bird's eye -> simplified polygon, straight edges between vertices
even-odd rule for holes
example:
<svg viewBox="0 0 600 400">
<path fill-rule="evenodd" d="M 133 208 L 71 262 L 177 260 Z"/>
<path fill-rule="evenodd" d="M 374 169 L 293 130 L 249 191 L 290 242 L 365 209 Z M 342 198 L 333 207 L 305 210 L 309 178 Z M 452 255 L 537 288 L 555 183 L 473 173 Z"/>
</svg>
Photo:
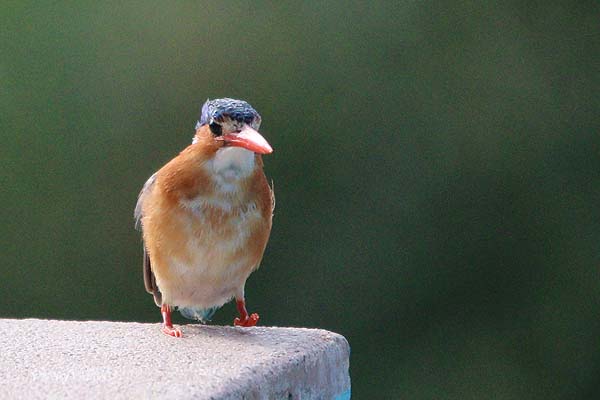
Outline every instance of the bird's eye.
<svg viewBox="0 0 600 400">
<path fill-rule="evenodd" d="M 212 133 L 216 136 L 220 136 L 222 133 L 222 126 L 219 124 L 215 122 L 213 122 L 209 124 L 209 127 Z"/>
</svg>

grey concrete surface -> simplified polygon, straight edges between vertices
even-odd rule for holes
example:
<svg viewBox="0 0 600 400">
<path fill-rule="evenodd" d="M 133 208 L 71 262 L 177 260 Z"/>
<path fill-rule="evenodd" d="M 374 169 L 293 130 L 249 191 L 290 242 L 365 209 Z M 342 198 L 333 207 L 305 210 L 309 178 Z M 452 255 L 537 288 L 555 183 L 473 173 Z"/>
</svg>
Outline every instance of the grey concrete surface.
<svg viewBox="0 0 600 400">
<path fill-rule="evenodd" d="M 86 399 L 90 398 L 137 399 L 348 399 L 350 395 L 349 360 L 349 345 L 342 336 L 325 330 L 309 329 L 260 327 L 248 328 L 196 325 L 182 325 L 184 337 L 180 339 L 168 337 L 161 333 L 159 324 L 90 321 L 20 320 L 0 319 L 0 399 Z"/>
</svg>

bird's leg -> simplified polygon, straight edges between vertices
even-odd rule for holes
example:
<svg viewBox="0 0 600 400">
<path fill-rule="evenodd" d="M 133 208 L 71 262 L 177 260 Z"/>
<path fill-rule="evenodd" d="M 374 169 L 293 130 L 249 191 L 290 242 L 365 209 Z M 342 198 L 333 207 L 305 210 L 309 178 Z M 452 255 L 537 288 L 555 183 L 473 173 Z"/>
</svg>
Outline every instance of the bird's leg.
<svg viewBox="0 0 600 400">
<path fill-rule="evenodd" d="M 162 332 L 169 336 L 178 337 L 182 337 L 182 333 L 180 329 L 173 326 L 171 319 L 171 311 L 168 305 L 163 304 L 161 307 L 161 312 L 163 319 L 163 323 Z"/>
<path fill-rule="evenodd" d="M 242 297 L 241 299 L 236 299 L 236 304 L 240 317 L 234 319 L 234 325 L 236 326 L 251 327 L 256 325 L 259 319 L 259 315 L 256 313 L 252 313 L 250 316 L 246 310 L 245 301 Z"/>
</svg>

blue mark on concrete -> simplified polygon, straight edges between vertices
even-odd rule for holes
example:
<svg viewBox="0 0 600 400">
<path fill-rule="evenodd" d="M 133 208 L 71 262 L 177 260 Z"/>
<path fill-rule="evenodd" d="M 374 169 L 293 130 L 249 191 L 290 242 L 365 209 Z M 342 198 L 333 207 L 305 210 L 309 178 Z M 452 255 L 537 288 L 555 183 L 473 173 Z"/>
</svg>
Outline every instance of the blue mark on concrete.
<svg viewBox="0 0 600 400">
<path fill-rule="evenodd" d="M 350 400 L 351 396 L 351 389 L 349 389 L 344 392 L 338 395 L 333 399 L 335 400 Z"/>
</svg>

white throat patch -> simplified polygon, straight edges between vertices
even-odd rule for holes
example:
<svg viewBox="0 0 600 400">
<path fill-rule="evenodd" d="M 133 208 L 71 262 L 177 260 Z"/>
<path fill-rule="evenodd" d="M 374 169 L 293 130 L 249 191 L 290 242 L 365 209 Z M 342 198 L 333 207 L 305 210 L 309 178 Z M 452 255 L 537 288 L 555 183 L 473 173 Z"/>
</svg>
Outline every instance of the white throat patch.
<svg viewBox="0 0 600 400">
<path fill-rule="evenodd" d="M 248 150 L 238 147 L 225 147 L 218 150 L 213 159 L 208 162 L 207 166 L 220 190 L 227 192 L 234 191 L 238 180 L 248 177 L 253 172 L 255 165 L 255 154 Z"/>
</svg>

